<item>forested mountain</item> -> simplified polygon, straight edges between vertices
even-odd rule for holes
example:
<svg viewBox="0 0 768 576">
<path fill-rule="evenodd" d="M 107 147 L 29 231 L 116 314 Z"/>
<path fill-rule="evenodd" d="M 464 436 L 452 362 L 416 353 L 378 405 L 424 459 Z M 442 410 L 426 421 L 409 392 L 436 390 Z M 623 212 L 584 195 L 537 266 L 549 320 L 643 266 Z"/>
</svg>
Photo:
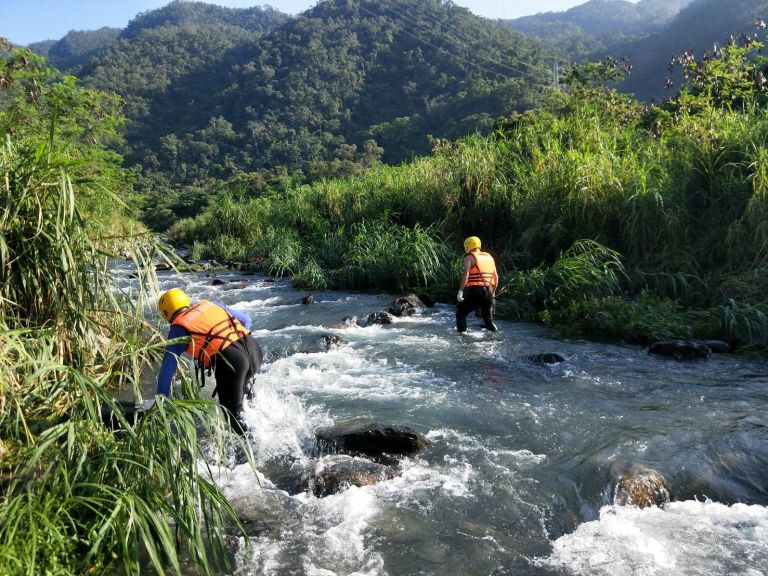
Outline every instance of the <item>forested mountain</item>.
<svg viewBox="0 0 768 576">
<path fill-rule="evenodd" d="M 693 0 L 641 0 L 635 3 L 624 0 L 590 0 L 582 4 L 563 12 L 548 12 L 506 21 L 507 25 L 513 29 L 538 38 L 556 47 L 570 60 L 578 60 L 591 56 L 603 57 L 602 52 L 621 46 L 634 39 L 647 36 L 658 31 L 665 25 L 685 6 Z"/>
<path fill-rule="evenodd" d="M 174 0 L 164 7 L 140 13 L 127 25 L 122 34 L 122 38 L 134 38 L 149 29 L 186 25 L 197 26 L 205 26 L 213 23 L 233 26 L 257 33 L 265 33 L 286 22 L 291 17 L 268 6 L 261 7 L 257 6 L 241 9 L 229 8 L 197 1 Z"/>
<path fill-rule="evenodd" d="M 443 0 L 325 0 L 295 19 L 257 8 L 241 11 L 177 1 L 162 9 L 139 15 L 111 46 L 78 73 L 87 86 L 119 93 L 126 100 L 128 158 L 156 182 L 192 183 L 278 167 L 290 171 L 299 170 L 311 178 L 347 173 L 379 161 L 395 162 L 430 150 L 429 136 L 456 137 L 477 131 L 488 132 L 497 117 L 529 107 L 550 79 L 548 52 L 537 42 Z"/>
<path fill-rule="evenodd" d="M 85 63 L 115 41 L 121 35 L 121 29 L 117 28 L 104 27 L 93 31 L 71 31 L 59 41 L 49 40 L 32 44 L 28 47 L 38 54 L 45 57 L 50 64 L 61 71 L 69 71 L 78 67 Z"/>
<path fill-rule="evenodd" d="M 685 8 L 666 26 L 656 34 L 630 44 L 615 53 L 619 56 L 628 56 L 633 66 L 633 71 L 620 86 L 622 90 L 630 92 L 645 100 L 665 98 L 670 93 L 665 89 L 666 79 L 671 76 L 675 83 L 674 88 L 678 88 L 680 81 L 679 67 L 673 74 L 669 69 L 670 60 L 686 51 L 691 51 L 698 57 L 714 50 L 716 44 L 722 47 L 732 34 L 736 42 L 744 34 L 762 41 L 766 39 L 765 31 L 756 28 L 756 22 L 768 19 L 768 0 L 696 0 Z"/>
</svg>

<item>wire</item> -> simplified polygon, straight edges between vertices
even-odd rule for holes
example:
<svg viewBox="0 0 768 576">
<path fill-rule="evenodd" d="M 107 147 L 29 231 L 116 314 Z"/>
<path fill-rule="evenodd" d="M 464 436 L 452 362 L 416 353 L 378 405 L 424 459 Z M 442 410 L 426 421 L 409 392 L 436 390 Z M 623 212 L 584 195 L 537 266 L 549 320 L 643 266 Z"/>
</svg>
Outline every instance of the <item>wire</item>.
<svg viewBox="0 0 768 576">
<path fill-rule="evenodd" d="M 429 19 L 436 24 L 469 42 L 476 43 L 476 41 L 471 38 L 464 32 L 440 20 L 436 16 L 425 9 L 422 11 L 415 5 L 411 5 L 402 8 L 408 16 L 415 17 L 408 9 L 412 8 L 416 13 L 416 17 L 421 17 Z M 527 72 L 493 59 L 480 53 L 475 51 L 473 55 L 483 59 L 488 62 L 533 79 L 538 81 L 538 78 Z M 532 64 L 519 60 L 509 59 L 518 64 L 524 65 L 530 68 Z M 467 50 L 472 47 L 458 44 L 458 38 L 454 38 L 456 45 Z M 493 40 L 493 37 L 489 35 L 484 35 L 488 40 Z M 415 20 L 410 23 L 418 24 Z"/>
</svg>

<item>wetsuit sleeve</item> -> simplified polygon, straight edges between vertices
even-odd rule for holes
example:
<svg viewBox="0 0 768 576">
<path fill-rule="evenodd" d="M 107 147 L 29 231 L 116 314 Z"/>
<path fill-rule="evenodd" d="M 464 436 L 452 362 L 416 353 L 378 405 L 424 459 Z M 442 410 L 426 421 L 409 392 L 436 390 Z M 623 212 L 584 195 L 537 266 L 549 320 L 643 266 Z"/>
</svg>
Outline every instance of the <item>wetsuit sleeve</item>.
<svg viewBox="0 0 768 576">
<path fill-rule="evenodd" d="M 157 382 L 157 394 L 161 394 L 170 397 L 171 385 L 173 376 L 177 368 L 178 358 L 187 348 L 186 343 L 174 343 L 166 346 Z M 180 326 L 176 325 L 172 325 L 168 334 L 168 339 L 171 340 L 188 335 L 187 330 Z"/>
<path fill-rule="evenodd" d="M 230 314 L 238 320 L 247 330 L 251 330 L 251 319 L 243 313 L 235 310 L 219 302 L 213 302 L 217 305 L 224 309 Z"/>
</svg>

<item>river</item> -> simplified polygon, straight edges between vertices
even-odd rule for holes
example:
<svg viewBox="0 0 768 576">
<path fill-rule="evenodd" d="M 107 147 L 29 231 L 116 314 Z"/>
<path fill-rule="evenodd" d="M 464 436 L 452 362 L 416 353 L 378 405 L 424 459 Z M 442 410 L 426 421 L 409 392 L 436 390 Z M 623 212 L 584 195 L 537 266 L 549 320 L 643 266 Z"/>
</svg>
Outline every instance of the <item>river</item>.
<svg viewBox="0 0 768 576">
<path fill-rule="evenodd" d="M 423 314 L 396 320 L 390 325 L 338 326 L 342 319 L 388 309 L 393 296 L 315 291 L 315 304 L 304 305 L 289 281 L 222 273 L 219 278 L 248 281 L 247 287 L 235 290 L 213 285 L 203 273 L 184 277 L 190 297 L 218 300 L 249 315 L 266 358 L 245 411 L 260 478 L 246 464 L 222 470 L 216 480 L 232 502 L 256 507 L 263 518 L 248 547 L 237 550 L 237 575 L 601 575 L 768 575 L 768 364 L 728 355 L 686 363 L 649 355 L 644 348 L 564 339 L 543 326 L 498 321 L 499 333 L 482 331 L 480 318 L 471 318 L 468 335 L 455 333 L 453 305 L 439 305 Z M 432 443 L 426 451 L 400 462 L 400 475 L 372 486 L 352 489 L 317 499 L 297 481 L 313 463 L 308 455 L 316 428 L 355 418 L 408 426 L 426 435 Z M 655 470 L 668 480 L 672 501 L 661 509 L 612 506 L 611 484 L 617 469 L 634 462 Z M 566 361 L 552 366 L 533 363 L 528 356 L 546 352 L 560 352 Z M 346 344 L 325 351 L 320 342 L 324 333 L 339 335 Z M 162 272 L 161 290 L 178 285 L 178 278 Z"/>
</svg>

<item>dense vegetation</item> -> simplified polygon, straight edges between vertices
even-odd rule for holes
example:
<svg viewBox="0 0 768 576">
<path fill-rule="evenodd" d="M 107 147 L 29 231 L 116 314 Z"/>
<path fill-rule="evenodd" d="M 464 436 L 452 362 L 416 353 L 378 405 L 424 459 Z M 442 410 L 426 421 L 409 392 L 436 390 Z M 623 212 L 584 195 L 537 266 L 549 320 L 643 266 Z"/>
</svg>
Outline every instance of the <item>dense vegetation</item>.
<svg viewBox="0 0 768 576">
<path fill-rule="evenodd" d="M 76 69 L 98 54 L 116 40 L 121 35 L 121 30 L 117 28 L 103 27 L 97 30 L 89 31 L 71 31 L 59 41 L 51 40 L 33 43 L 29 47 L 32 51 L 44 57 L 49 64 L 62 71 L 70 71 Z"/>
<path fill-rule="evenodd" d="M 195 400 L 195 389 L 186 381 L 186 401 L 158 401 L 135 426 L 129 426 L 116 403 L 117 394 L 141 400 L 140 377 L 145 366 L 156 362 L 163 341 L 143 316 L 152 280 L 151 257 L 155 255 L 154 243 L 126 218 L 128 208 L 120 199 L 131 187 L 119 155 L 106 149 L 117 141 L 116 97 L 79 87 L 73 77 L 62 77 L 29 52 L 1 44 L 0 53 L 0 235 L 0 567 L 2 574 L 108 574 L 120 563 L 125 574 L 137 574 L 149 564 L 160 574 L 191 564 L 208 573 L 226 562 L 221 532 L 225 518 L 235 515 L 214 485 L 211 472 L 199 469 L 205 459 L 203 438 L 211 439 L 221 456 L 224 421 L 219 418 L 215 402 Z M 131 293 L 113 276 L 110 258 L 118 248 L 130 254 L 141 276 L 138 290 Z M 121 429 L 115 433 L 102 423 L 102 411 L 112 412 Z"/>
<path fill-rule="evenodd" d="M 755 346 L 766 346 L 765 288 L 768 283 L 765 168 L 768 128 L 763 70 L 752 60 L 760 45 L 723 50 L 717 58 L 686 63 L 689 86 L 662 107 L 645 107 L 593 80 L 613 78 L 616 62 L 578 68 L 569 92 L 554 92 L 539 112 L 512 115 L 488 138 L 474 137 L 455 142 L 436 140 L 432 156 L 398 167 L 381 167 L 358 177 L 322 182 L 252 199 L 223 194 L 198 218 L 178 222 L 170 232 L 176 241 L 194 242 L 193 255 L 246 260 L 273 272 L 292 274 L 297 285 L 309 288 L 384 288 L 398 290 L 459 281 L 451 257 L 464 235 L 481 234 L 503 269 L 499 309 L 509 317 L 542 320 L 592 335 L 644 341 L 669 336 L 715 336 Z"/>
<path fill-rule="evenodd" d="M 148 199 L 147 223 L 162 228 L 172 219 L 198 209 L 216 182 L 236 177 L 251 194 L 300 181 L 355 174 L 383 162 L 394 163 L 429 151 L 429 136 L 455 138 L 478 131 L 488 134 L 496 117 L 533 106 L 543 85 L 550 83 L 549 54 L 536 42 L 447 2 L 406 0 L 332 0 L 321 3 L 294 19 L 266 9 L 228 10 L 196 2 L 173 2 L 164 8 L 140 15 L 129 24 L 119 39 L 76 71 L 87 86 L 120 94 L 126 103 L 125 159 L 141 171 L 140 187 Z"/>
</svg>

